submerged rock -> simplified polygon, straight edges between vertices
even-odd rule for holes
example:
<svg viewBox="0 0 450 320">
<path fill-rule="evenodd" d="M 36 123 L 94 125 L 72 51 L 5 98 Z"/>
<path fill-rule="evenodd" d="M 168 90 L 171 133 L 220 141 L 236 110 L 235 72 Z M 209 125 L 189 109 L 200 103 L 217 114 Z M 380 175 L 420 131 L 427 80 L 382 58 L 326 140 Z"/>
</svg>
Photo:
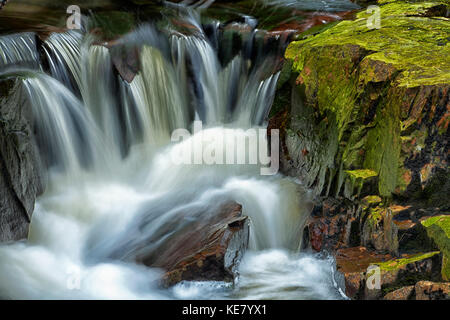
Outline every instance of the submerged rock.
<svg viewBox="0 0 450 320">
<path fill-rule="evenodd" d="M 142 262 L 148 266 L 161 268 L 166 271 L 163 281 L 167 287 L 183 280 L 198 280 L 233 281 L 236 274 L 237 268 L 244 253 L 248 246 L 249 238 L 249 226 L 247 217 L 242 215 L 242 206 L 234 202 L 230 202 L 221 206 L 218 211 L 211 220 L 207 219 L 198 222 L 189 230 L 179 234 L 170 240 L 171 246 L 150 258 L 142 257 Z"/>
</svg>

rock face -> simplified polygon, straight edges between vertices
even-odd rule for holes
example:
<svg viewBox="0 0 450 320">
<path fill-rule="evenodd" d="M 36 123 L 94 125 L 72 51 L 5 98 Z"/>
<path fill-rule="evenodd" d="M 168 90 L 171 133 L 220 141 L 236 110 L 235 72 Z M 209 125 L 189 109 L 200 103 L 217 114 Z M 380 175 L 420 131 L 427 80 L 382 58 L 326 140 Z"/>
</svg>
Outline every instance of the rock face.
<svg viewBox="0 0 450 320">
<path fill-rule="evenodd" d="M 315 193 L 317 201 L 305 233 L 308 245 L 312 250 L 333 252 L 342 261 L 342 250 L 364 250 L 363 258 L 374 263 L 381 258 L 406 259 L 429 252 L 438 252 L 423 263 L 407 263 L 403 271 L 382 270 L 382 290 L 368 292 L 365 288 L 366 270 L 347 272 L 346 281 L 349 296 L 356 299 L 377 299 L 408 285 L 403 297 L 418 280 L 448 281 L 448 247 L 450 243 L 444 227 L 424 222 L 439 216 L 448 216 L 450 212 L 449 130 L 450 86 L 450 68 L 448 36 L 450 29 L 448 14 L 449 5 L 446 1 L 414 2 L 379 0 L 381 28 L 368 24 L 372 16 L 365 11 L 357 12 L 355 20 L 336 23 L 316 33 L 302 33 L 288 48 L 269 122 L 269 129 L 280 128 L 280 164 L 282 172 L 298 178 Z M 412 270 L 422 270 L 424 276 L 418 278 Z M 442 265 L 441 276 L 435 270 Z M 388 297 L 401 296 L 400 291 Z"/>
<path fill-rule="evenodd" d="M 43 188 L 39 172 L 39 164 L 35 144 L 32 138 L 31 130 L 28 119 L 26 104 L 19 96 L 20 87 L 12 80 L 0 81 L 0 196 L 0 242 L 23 239 L 28 236 L 28 228 L 33 210 L 36 196 L 42 192 Z"/>
<path fill-rule="evenodd" d="M 247 217 L 242 215 L 242 206 L 234 202 L 230 202 L 221 206 L 219 210 L 211 220 L 204 220 L 197 223 L 187 232 L 183 232 L 171 239 L 170 246 L 156 256 L 141 258 L 143 263 L 148 266 L 165 269 L 164 283 L 167 287 L 183 280 L 204 280 L 233 281 L 236 274 L 237 268 L 244 253 L 248 246 L 249 236 L 249 226 Z"/>
<path fill-rule="evenodd" d="M 414 288 L 415 290 L 415 300 L 450 300 L 450 283 L 436 283 L 428 281 L 421 281 L 417 283 Z"/>
<path fill-rule="evenodd" d="M 450 216 L 436 216 L 422 221 L 422 225 L 426 227 L 426 231 L 429 236 L 436 244 L 443 254 L 442 269 L 441 273 L 442 277 L 445 281 L 450 281 Z"/>
</svg>

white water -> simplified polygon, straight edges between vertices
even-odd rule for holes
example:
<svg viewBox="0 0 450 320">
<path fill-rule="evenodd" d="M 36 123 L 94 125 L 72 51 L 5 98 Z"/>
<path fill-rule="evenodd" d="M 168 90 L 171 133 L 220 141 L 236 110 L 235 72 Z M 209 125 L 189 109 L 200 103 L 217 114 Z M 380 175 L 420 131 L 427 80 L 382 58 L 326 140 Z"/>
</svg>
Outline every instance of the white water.
<svg viewBox="0 0 450 320">
<path fill-rule="evenodd" d="M 261 77 L 270 59 L 252 67 L 240 54 L 223 68 L 197 22 L 197 35 L 182 35 L 171 29 L 166 44 L 149 26 L 144 26 L 123 40 L 143 44 L 141 51 L 141 71 L 129 85 L 113 74 L 108 48 L 95 45 L 89 36 L 76 33 L 53 35 L 49 40 L 46 54 L 50 61 L 50 76 L 38 71 L 23 81 L 23 94 L 28 96 L 35 117 L 41 150 L 49 169 L 49 180 L 46 192 L 38 199 L 32 219 L 28 241 L 0 246 L 0 297 L 14 299 L 161 299 L 180 298 L 307 299 L 332 299 L 340 297 L 332 281 L 332 262 L 309 254 L 298 253 L 303 226 L 311 209 L 309 194 L 297 181 L 280 176 L 260 176 L 257 165 L 174 165 L 171 161 L 171 153 L 182 145 L 169 143 L 170 133 L 177 128 L 189 128 L 193 119 L 203 119 L 205 126 L 203 131 L 206 141 L 194 136 L 189 141 L 194 149 L 203 142 L 206 147 L 214 136 L 223 135 L 228 139 L 237 139 L 248 128 L 260 128 L 272 100 L 278 74 Z M 250 251 L 246 254 L 237 284 L 185 282 L 165 290 L 157 286 L 162 271 L 143 267 L 133 262 L 138 255 L 155 252 L 176 231 L 213 212 L 217 205 L 230 199 L 242 204 L 244 214 L 250 216 L 251 226 Z M 195 78 L 188 78 L 186 58 L 189 54 Z M 190 96 L 188 82 L 195 82 L 200 95 Z M 186 22 L 196 24 L 191 15 Z M 232 87 L 236 88 L 234 98 L 230 94 Z M 237 154 L 249 151 L 237 150 Z"/>
</svg>

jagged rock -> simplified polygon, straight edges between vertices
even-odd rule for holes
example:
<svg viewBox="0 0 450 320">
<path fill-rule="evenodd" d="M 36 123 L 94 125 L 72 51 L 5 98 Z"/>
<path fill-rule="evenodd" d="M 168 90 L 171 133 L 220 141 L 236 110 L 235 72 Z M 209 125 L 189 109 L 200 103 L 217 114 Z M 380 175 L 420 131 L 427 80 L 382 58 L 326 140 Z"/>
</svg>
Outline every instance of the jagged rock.
<svg viewBox="0 0 450 320">
<path fill-rule="evenodd" d="M 170 241 L 171 245 L 162 252 L 150 258 L 141 258 L 143 263 L 148 266 L 161 268 L 166 271 L 164 278 L 164 285 L 169 286 L 184 280 L 204 280 L 233 281 L 240 261 L 248 246 L 249 236 L 249 227 L 247 217 L 242 215 L 242 206 L 234 202 L 229 202 L 221 207 L 212 220 L 199 221 L 191 230 L 181 233 Z"/>
<path fill-rule="evenodd" d="M 28 228 L 34 208 L 35 197 L 43 191 L 42 182 L 37 150 L 32 135 L 28 120 L 29 116 L 25 100 L 19 96 L 20 86 L 13 80 L 0 81 L 0 195 L 0 242 L 23 239 L 28 236 Z"/>
<path fill-rule="evenodd" d="M 416 300 L 450 300 L 450 283 L 439 283 L 428 281 L 420 281 L 415 284 L 415 296 Z"/>
<path fill-rule="evenodd" d="M 383 300 L 411 300 L 414 295 L 414 286 L 412 285 L 410 286 L 403 287 L 399 289 L 398 289 L 387 294 L 383 297 Z"/>
</svg>

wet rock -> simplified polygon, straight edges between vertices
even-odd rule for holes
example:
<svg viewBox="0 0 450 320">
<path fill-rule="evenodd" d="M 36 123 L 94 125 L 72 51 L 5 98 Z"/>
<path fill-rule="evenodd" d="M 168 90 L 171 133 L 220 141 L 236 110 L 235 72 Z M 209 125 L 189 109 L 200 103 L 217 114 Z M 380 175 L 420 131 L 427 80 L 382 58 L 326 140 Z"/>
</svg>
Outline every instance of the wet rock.
<svg viewBox="0 0 450 320">
<path fill-rule="evenodd" d="M 149 259 L 143 258 L 142 262 L 148 266 L 161 268 L 166 271 L 163 281 L 167 287 L 183 280 L 200 280 L 233 281 L 240 261 L 248 246 L 249 236 L 249 226 L 247 217 L 242 215 L 242 206 L 234 202 L 230 202 L 221 206 L 212 220 L 200 221 L 188 231 L 181 233 L 170 240 L 171 246 Z"/>
<path fill-rule="evenodd" d="M 30 115 L 24 98 L 20 96 L 20 86 L 13 80 L 0 81 L 0 195 L 0 242 L 23 239 L 28 237 L 28 228 L 34 208 L 36 196 L 42 192 L 43 188 L 37 150 L 35 143 L 32 137 L 32 130 L 29 124 Z"/>
<path fill-rule="evenodd" d="M 139 71 L 139 65 L 140 67 L 139 58 L 139 52 L 138 48 L 134 47 L 128 47 L 120 45 L 115 45 L 112 43 L 107 46 L 110 47 L 111 59 L 114 66 L 124 81 L 131 83 L 136 75 Z"/>
<path fill-rule="evenodd" d="M 387 294 L 383 297 L 383 300 L 411 300 L 414 296 L 414 287 L 413 285 L 411 286 L 406 286 L 391 292 Z"/>
<path fill-rule="evenodd" d="M 416 300 L 450 300 L 450 283 L 439 283 L 428 281 L 420 281 L 415 284 L 415 296 Z"/>
</svg>

